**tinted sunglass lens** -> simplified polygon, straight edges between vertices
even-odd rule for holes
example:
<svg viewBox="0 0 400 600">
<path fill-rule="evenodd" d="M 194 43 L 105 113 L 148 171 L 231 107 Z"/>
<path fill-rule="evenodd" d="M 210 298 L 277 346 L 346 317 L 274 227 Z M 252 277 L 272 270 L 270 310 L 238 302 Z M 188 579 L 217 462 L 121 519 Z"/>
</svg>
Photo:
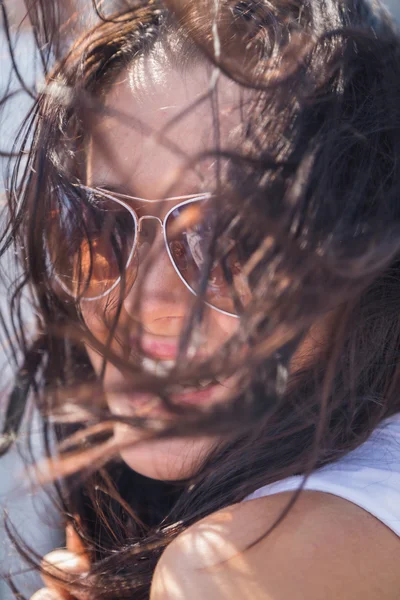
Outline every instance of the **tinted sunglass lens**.
<svg viewBox="0 0 400 600">
<path fill-rule="evenodd" d="M 166 224 L 166 236 L 170 256 L 179 274 L 194 294 L 198 293 L 200 284 L 206 267 L 209 273 L 205 299 L 208 304 L 219 310 L 233 315 L 237 314 L 236 304 L 234 299 L 236 295 L 242 305 L 247 303 L 249 299 L 249 292 L 247 282 L 243 274 L 241 263 L 234 239 L 224 238 L 224 244 L 228 249 L 223 261 L 214 261 L 213 265 L 208 265 L 213 232 L 212 220 L 207 215 L 210 209 L 205 200 L 199 200 L 176 207 L 169 215 Z"/>
<path fill-rule="evenodd" d="M 137 260 L 133 253 L 135 244 L 136 226 L 132 215 L 127 208 L 115 201 L 101 196 L 91 195 L 89 199 L 82 202 L 77 206 L 66 200 L 52 211 L 52 221 L 49 238 L 49 253 L 55 274 L 63 289 L 76 298 L 93 299 L 101 297 L 109 292 L 121 277 L 121 284 L 127 287 L 131 286 L 136 276 Z"/>
</svg>

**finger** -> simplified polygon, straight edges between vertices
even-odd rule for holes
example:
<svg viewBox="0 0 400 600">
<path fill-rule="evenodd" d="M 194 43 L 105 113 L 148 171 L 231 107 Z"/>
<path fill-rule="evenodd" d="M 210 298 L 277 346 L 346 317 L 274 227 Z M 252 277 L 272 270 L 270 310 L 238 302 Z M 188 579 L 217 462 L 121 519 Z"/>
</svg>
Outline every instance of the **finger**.
<svg viewBox="0 0 400 600">
<path fill-rule="evenodd" d="M 54 590 L 50 590 L 46 588 L 42 588 L 34 594 L 31 598 L 31 600 L 65 600 L 65 598 Z"/>
<path fill-rule="evenodd" d="M 48 589 L 62 595 L 63 598 L 71 598 L 66 588 L 69 582 L 73 582 L 76 577 L 85 573 L 88 571 L 88 562 L 85 557 L 81 557 L 73 553 L 66 550 L 56 550 L 47 555 L 42 562 L 42 578 Z"/>
<path fill-rule="evenodd" d="M 73 553 L 79 556 L 82 560 L 86 561 L 87 566 L 85 570 L 89 570 L 90 564 L 88 555 L 85 547 L 81 539 L 72 524 L 68 524 L 66 528 L 66 546 L 68 551 Z"/>
</svg>

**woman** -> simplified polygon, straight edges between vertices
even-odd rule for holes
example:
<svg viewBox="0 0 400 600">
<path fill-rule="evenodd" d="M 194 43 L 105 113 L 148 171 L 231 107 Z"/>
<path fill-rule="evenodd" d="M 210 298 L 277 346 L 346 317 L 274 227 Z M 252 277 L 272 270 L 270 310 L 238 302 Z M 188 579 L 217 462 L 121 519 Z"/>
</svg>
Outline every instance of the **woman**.
<svg viewBox="0 0 400 600">
<path fill-rule="evenodd" d="M 3 448 L 14 438 L 28 397 L 34 398 L 43 416 L 49 456 L 41 481 L 56 480 L 70 551 L 56 551 L 40 567 L 48 587 L 34 597 L 120 598 L 218 598 L 396 599 L 400 585 L 398 572 L 400 475 L 399 321 L 400 183 L 400 40 L 381 6 L 361 0 L 125 2 L 113 14 L 77 12 L 65 28 L 59 26 L 60 6 L 40 2 L 28 9 L 47 78 L 21 136 L 20 152 L 9 187 L 9 225 L 3 236 L 3 252 L 13 243 L 24 275 L 13 296 L 14 315 L 26 285 L 32 293 L 38 327 L 30 338 L 23 322 L 14 330 L 25 358 L 7 409 Z M 36 565 L 34 555 L 19 542 L 20 549 Z"/>
</svg>

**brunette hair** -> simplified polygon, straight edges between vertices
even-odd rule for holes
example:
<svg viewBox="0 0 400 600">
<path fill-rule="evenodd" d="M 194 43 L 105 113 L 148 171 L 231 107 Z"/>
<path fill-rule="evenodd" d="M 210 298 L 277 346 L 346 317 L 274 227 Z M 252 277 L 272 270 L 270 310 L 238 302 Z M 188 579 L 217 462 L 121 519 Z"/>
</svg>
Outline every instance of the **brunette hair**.
<svg viewBox="0 0 400 600">
<path fill-rule="evenodd" d="M 28 400 L 36 403 L 44 419 L 49 455 L 54 432 L 67 452 L 54 464 L 64 518 L 74 524 L 91 556 L 91 573 L 78 583 L 96 599 L 148 598 L 152 576 L 162 550 L 183 530 L 204 516 L 241 500 L 260 487 L 292 475 L 303 475 L 336 460 L 364 442 L 382 420 L 399 411 L 400 281 L 400 39 L 383 8 L 366 0 L 265 0 L 125 1 L 108 16 L 92 1 L 97 22 L 82 23 L 90 9 L 66 21 L 61 3 L 39 0 L 26 4 L 46 80 L 38 92 L 27 88 L 15 62 L 16 75 L 35 103 L 13 150 L 15 165 L 7 186 L 8 214 L 0 250 L 16 249 L 18 275 L 10 303 L 18 373 L 6 412 L 2 444 L 4 453 L 16 437 Z M 247 307 L 236 304 L 241 317 L 239 331 L 207 362 L 194 366 L 188 358 L 187 347 L 203 317 L 201 293 L 182 334 L 180 368 L 161 380 L 142 373 L 139 366 L 111 352 L 109 343 L 101 347 L 85 326 L 78 301 L 66 298 L 54 282 L 47 247 L 50 211 L 68 198 L 70 218 L 79 223 L 79 206 L 87 200 L 78 187 L 84 180 L 86 132 L 93 112 L 106 114 L 102 98 L 119 73 L 144 54 L 151 54 L 160 42 L 174 64 L 202 59 L 249 91 L 250 109 L 242 125 L 240 151 L 235 152 L 216 146 L 216 164 L 214 241 L 202 281 L 206 282 L 213 257 L 225 257 L 224 235 L 233 233 L 244 256 L 253 299 Z M 158 423 L 139 418 L 127 420 L 153 436 L 221 434 L 224 440 L 189 481 L 170 484 L 148 480 L 124 466 L 107 451 L 112 418 L 100 403 L 89 407 L 88 397 L 102 397 L 101 378 L 95 374 L 82 342 L 94 344 L 104 357 L 132 376 L 132 387 L 157 393 L 170 408 L 169 390 L 178 383 L 194 385 L 202 378 L 227 376 L 236 370 L 241 374 L 241 384 L 228 403 L 205 410 L 177 411 L 173 424 L 160 430 Z M 323 323 L 322 344 L 294 369 L 296 353 L 303 339 Z M 38 322 L 31 336 L 19 310 L 24 290 L 29 289 Z M 6 3 L 1 3 L 4 29 L 9 37 Z M 216 94 L 217 85 L 210 85 L 204 97 Z M 84 418 L 74 417 L 78 406 L 84 407 Z M 109 329 L 111 341 L 119 312 Z M 299 496 L 296 492 L 280 521 Z M 94 457 L 96 466 L 85 469 Z M 242 347 L 250 348 L 243 360 Z"/>
</svg>

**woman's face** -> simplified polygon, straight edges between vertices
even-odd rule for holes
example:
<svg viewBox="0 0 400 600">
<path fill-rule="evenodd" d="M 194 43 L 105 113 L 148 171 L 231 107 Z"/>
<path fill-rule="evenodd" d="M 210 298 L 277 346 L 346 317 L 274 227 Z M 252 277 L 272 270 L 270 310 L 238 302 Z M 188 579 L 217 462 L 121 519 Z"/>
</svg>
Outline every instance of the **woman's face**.
<svg viewBox="0 0 400 600">
<path fill-rule="evenodd" d="M 211 101 L 207 100 L 178 119 L 163 136 L 159 135 L 167 124 L 204 95 L 210 84 L 210 70 L 199 64 L 186 73 L 166 67 L 160 59 L 147 58 L 139 60 L 118 79 L 106 98 L 106 105 L 114 111 L 112 116 L 103 116 L 95 121 L 88 153 L 88 182 L 90 186 L 118 190 L 133 196 L 152 199 L 195 194 L 204 191 L 204 182 L 213 182 L 215 164 L 211 160 L 202 163 L 198 170 L 190 169 L 182 175 L 181 168 L 200 153 L 215 149 L 215 126 Z M 160 252 L 145 274 L 141 295 L 140 321 L 144 330 L 142 346 L 147 355 L 157 362 L 172 361 L 176 355 L 178 341 L 184 321 L 194 297 L 178 277 L 167 254 Z M 189 477 L 218 441 L 214 437 L 143 442 L 121 449 L 121 456 L 130 467 L 149 477 L 166 480 L 177 480 Z M 140 394 L 115 394 L 110 391 L 123 383 L 123 375 L 114 367 L 108 365 L 105 376 L 105 386 L 110 410 L 116 415 L 161 414 L 156 400 Z M 221 148 L 232 146 L 232 135 L 241 121 L 240 92 L 238 85 L 220 77 L 218 116 Z M 206 307 L 207 312 L 199 360 L 209 356 L 234 333 L 239 320 Z M 187 393 L 176 400 L 191 403 L 210 403 L 223 401 L 233 384 L 225 382 L 201 392 Z M 82 303 L 83 314 L 90 331 L 104 343 L 108 334 L 102 310 L 96 311 L 93 302 Z M 161 218 L 171 209 L 175 201 L 165 201 L 156 205 L 132 204 L 139 216 L 156 212 Z M 136 317 L 132 308 L 138 282 L 137 278 L 124 303 L 119 328 L 128 327 L 127 322 Z M 116 424 L 114 434 L 117 442 L 123 444 L 136 438 L 136 431 Z M 88 348 L 95 370 L 101 370 L 102 358 L 92 348 Z M 143 243 L 140 256 L 141 263 L 145 259 L 146 247 Z M 149 369 L 156 365 L 148 360 Z M 157 235 L 162 236 L 160 227 Z"/>
</svg>

